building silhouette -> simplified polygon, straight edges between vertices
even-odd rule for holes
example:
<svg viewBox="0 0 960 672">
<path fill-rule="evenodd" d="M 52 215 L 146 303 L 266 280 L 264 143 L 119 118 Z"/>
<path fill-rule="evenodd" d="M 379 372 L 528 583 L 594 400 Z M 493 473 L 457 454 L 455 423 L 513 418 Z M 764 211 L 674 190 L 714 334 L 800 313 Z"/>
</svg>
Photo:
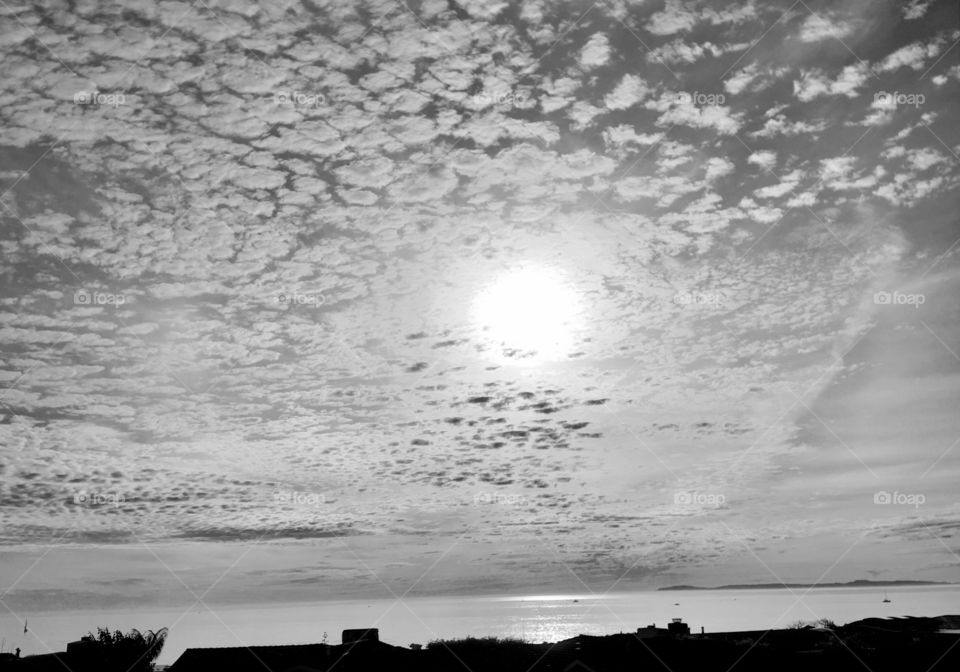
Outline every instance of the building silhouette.
<svg viewBox="0 0 960 672">
<path fill-rule="evenodd" d="M 379 632 L 377 628 L 370 628 L 366 629 L 346 629 L 342 631 L 342 644 L 353 644 L 361 642 L 379 642 Z"/>
<path fill-rule="evenodd" d="M 665 628 L 657 628 L 655 622 L 651 624 L 637 629 L 636 636 L 641 639 L 666 636 L 671 632 Z"/>
</svg>

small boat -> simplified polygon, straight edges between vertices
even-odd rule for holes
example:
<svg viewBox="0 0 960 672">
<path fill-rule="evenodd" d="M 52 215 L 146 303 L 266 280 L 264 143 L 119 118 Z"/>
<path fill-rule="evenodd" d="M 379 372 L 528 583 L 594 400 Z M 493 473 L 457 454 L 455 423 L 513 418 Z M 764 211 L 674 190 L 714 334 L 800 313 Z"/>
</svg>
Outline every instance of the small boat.
<svg viewBox="0 0 960 672">
<path fill-rule="evenodd" d="M 885 590 L 884 598 L 882 601 L 882 603 L 891 603 L 891 600 L 888 598 L 887 593 Z"/>
</svg>

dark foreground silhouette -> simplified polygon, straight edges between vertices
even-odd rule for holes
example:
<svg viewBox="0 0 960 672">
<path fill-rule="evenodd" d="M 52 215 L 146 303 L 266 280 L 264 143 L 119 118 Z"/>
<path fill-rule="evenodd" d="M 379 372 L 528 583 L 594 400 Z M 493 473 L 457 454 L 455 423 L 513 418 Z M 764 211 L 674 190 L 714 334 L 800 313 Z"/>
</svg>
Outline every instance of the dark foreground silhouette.
<svg viewBox="0 0 960 672">
<path fill-rule="evenodd" d="M 133 629 L 125 634 L 119 630 L 111 631 L 106 628 L 99 628 L 96 634 L 90 633 L 79 640 L 68 644 L 67 651 L 25 657 L 21 658 L 19 648 L 15 654 L 0 653 L 0 670 L 46 671 L 55 669 L 65 672 L 85 670 L 103 672 L 151 672 L 154 662 L 159 655 L 166 640 L 167 628 L 143 632 Z"/>
<path fill-rule="evenodd" d="M 696 634 L 670 632 L 648 627 L 634 633 L 603 636 L 580 636 L 554 643 L 533 644 L 515 640 L 490 638 L 434 641 L 424 647 L 397 647 L 379 641 L 377 630 L 345 630 L 342 645 L 321 644 L 188 649 L 170 668 L 170 672 L 299 672 L 406 671 L 533 672 L 542 671 L 585 672 L 644 671 L 687 672 L 737 671 L 822 672 L 865 670 L 872 672 L 954 672 L 960 669 L 960 615 L 933 618 L 867 619 L 835 627 L 822 624 L 781 630 Z M 66 653 L 0 661 L 0 670 L 70 670 L 74 672 L 113 672 L 102 660 Z"/>
</svg>

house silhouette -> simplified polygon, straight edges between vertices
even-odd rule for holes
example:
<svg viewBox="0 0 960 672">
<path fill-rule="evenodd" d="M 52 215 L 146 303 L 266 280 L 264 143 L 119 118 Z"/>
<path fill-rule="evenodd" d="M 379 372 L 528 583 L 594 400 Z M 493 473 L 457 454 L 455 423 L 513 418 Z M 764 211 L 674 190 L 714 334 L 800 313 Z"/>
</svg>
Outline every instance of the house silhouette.
<svg viewBox="0 0 960 672">
<path fill-rule="evenodd" d="M 645 639 L 655 637 L 661 637 L 669 635 L 670 631 L 665 628 L 657 628 L 655 623 L 650 624 L 650 625 L 637 629 L 636 636 L 640 639 Z"/>
<path fill-rule="evenodd" d="M 411 658 L 417 654 L 407 648 L 393 646 L 379 641 L 379 634 L 376 628 L 343 630 L 342 645 L 319 644 L 204 648 L 188 648 L 167 671 L 170 672 L 209 672 L 215 670 L 228 670 L 232 672 L 320 672 L 333 669 L 339 672 L 347 672 L 386 669 L 401 671 L 414 669 Z"/>
<path fill-rule="evenodd" d="M 353 644 L 361 642 L 379 642 L 379 632 L 377 628 L 369 628 L 367 629 L 344 629 L 342 632 L 342 644 Z"/>
<path fill-rule="evenodd" d="M 327 669 L 335 658 L 333 646 L 322 644 L 306 644 L 302 645 L 290 645 L 234 647 L 188 648 L 170 667 L 168 672 L 196 672 L 219 669 L 236 671 L 269 669 L 273 672 L 316 672 Z"/>
</svg>

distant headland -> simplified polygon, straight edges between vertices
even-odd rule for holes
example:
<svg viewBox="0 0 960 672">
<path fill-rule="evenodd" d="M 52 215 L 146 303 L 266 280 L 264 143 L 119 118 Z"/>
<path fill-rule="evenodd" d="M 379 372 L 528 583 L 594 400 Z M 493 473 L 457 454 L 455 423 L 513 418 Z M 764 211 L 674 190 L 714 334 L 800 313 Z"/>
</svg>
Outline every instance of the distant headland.
<svg viewBox="0 0 960 672">
<path fill-rule="evenodd" d="M 802 583 L 774 583 L 752 584 L 732 584 L 716 586 L 675 585 L 658 588 L 657 591 L 704 590 L 739 590 L 751 589 L 834 588 L 868 587 L 879 588 L 884 588 L 902 586 L 953 585 L 948 582 L 936 581 L 897 580 L 874 581 L 870 580 L 855 580 L 847 582 L 817 583 L 810 584 Z"/>
</svg>

